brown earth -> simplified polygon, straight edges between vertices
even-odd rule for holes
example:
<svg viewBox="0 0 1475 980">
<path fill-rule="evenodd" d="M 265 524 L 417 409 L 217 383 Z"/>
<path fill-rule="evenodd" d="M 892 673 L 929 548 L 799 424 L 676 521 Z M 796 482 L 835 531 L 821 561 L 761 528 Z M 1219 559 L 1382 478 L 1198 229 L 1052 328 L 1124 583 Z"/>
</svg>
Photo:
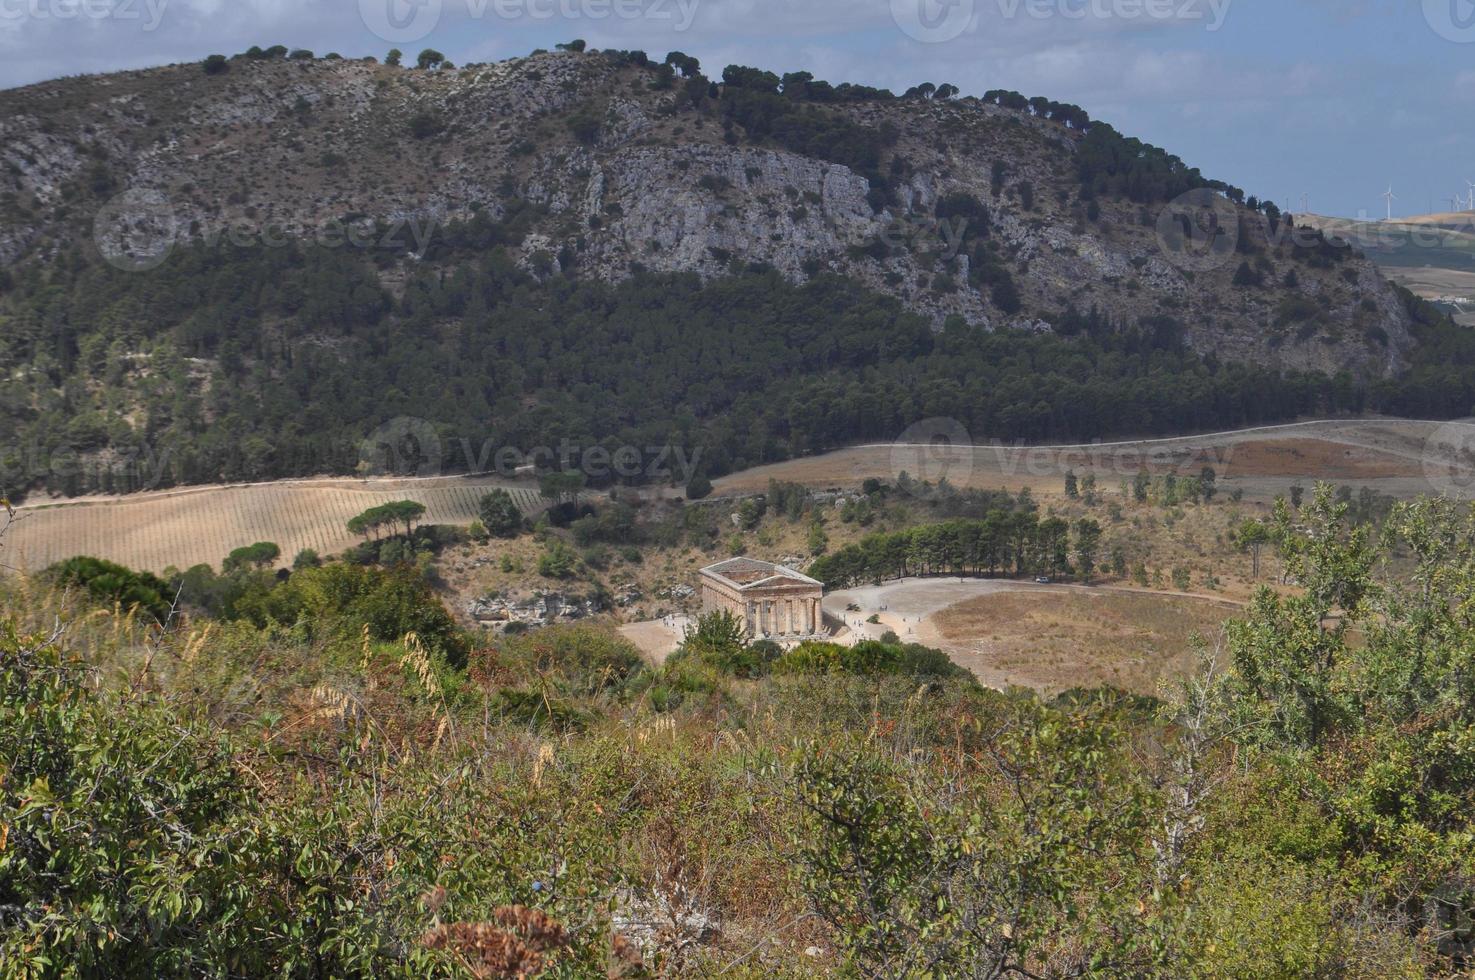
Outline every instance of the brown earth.
<svg viewBox="0 0 1475 980">
<path fill-rule="evenodd" d="M 815 489 L 857 487 L 870 476 L 893 482 L 902 471 L 934 481 L 944 476 L 957 486 L 1019 490 L 1026 485 L 1040 496 L 1059 496 L 1066 470 L 1095 474 L 1103 497 L 1114 494 L 1144 466 L 1151 472 L 1197 476 L 1205 464 L 1215 468 L 1222 491 L 1241 490 L 1247 503 L 1268 501 L 1293 485 L 1328 479 L 1402 498 L 1442 492 L 1465 494 L 1475 485 L 1475 425 L 1371 419 L 1314 422 L 1212 435 L 1082 446 L 989 445 L 938 451 L 916 446 L 863 446 L 744 471 L 716 480 L 718 497 L 763 492 L 771 479 L 796 481 Z M 529 513 L 543 505 L 531 484 L 506 484 L 493 478 L 361 481 L 341 478 L 191 488 L 115 498 L 95 497 L 39 501 L 20 508 L 21 519 L 7 541 L 5 563 L 34 570 L 78 554 L 88 554 L 151 570 L 218 562 L 233 549 L 265 539 L 279 543 L 287 560 L 303 547 L 331 554 L 356 543 L 343 524 L 365 508 L 393 499 L 415 499 L 427 505 L 429 522 L 466 525 L 476 518 L 476 500 L 492 486 L 509 485 Z M 703 556 L 685 555 L 667 562 L 659 577 L 670 582 L 688 581 Z M 778 557 L 802 553 L 802 532 L 773 545 Z M 477 581 L 472 588 L 497 584 Z"/>
<path fill-rule="evenodd" d="M 427 506 L 424 523 L 468 526 L 476 518 L 478 501 L 497 480 L 440 480 L 310 481 L 231 487 L 199 488 L 110 499 L 81 499 L 22 507 L 6 541 L 5 564 L 35 571 L 75 555 L 89 555 L 152 571 L 205 563 L 216 567 L 233 549 L 263 540 L 280 545 L 285 563 L 300 551 L 309 547 L 323 555 L 341 552 L 362 540 L 346 530 L 346 521 L 367 509 L 392 500 L 413 499 Z M 544 505 L 536 489 L 512 485 L 515 500 L 529 514 Z"/>
<path fill-rule="evenodd" d="M 1308 478 L 1312 473 L 1320 480 L 1379 480 L 1395 478 L 1418 478 L 1421 474 L 1420 464 L 1415 460 L 1378 449 L 1303 438 L 1244 442 L 1234 447 L 1230 458 L 1232 478 L 1240 480 L 1267 476 Z M 1205 454 L 1205 462 L 1213 458 Z"/>
<path fill-rule="evenodd" d="M 1192 639 L 1196 633 L 1212 647 L 1224 623 L 1239 607 L 1229 602 L 1145 593 L 1042 590 L 988 595 L 947 608 L 923 624 L 919 641 L 941 648 L 987 683 L 997 686 L 1023 686 L 1053 694 L 1072 688 L 1110 686 L 1146 696 L 1159 693 L 1160 684 L 1191 672 L 1196 660 Z"/>
<path fill-rule="evenodd" d="M 1401 499 L 1448 489 L 1428 476 L 1449 456 L 1448 443 L 1475 445 L 1475 426 L 1389 419 L 1313 421 L 1232 432 L 1130 442 L 1045 446 L 975 440 L 977 444 L 944 448 L 872 444 L 752 469 L 715 480 L 718 495 L 739 495 L 764 491 L 770 479 L 793 481 L 817 488 L 854 488 L 870 477 L 894 482 L 903 473 L 935 482 L 943 477 L 958 487 L 1058 490 L 1067 471 L 1095 475 L 1101 490 L 1110 492 L 1145 468 L 1154 475 L 1198 476 L 1205 466 L 1212 466 L 1224 491 L 1239 489 L 1248 500 L 1268 501 L 1296 482 L 1308 486 L 1319 479 L 1355 483 Z"/>
</svg>

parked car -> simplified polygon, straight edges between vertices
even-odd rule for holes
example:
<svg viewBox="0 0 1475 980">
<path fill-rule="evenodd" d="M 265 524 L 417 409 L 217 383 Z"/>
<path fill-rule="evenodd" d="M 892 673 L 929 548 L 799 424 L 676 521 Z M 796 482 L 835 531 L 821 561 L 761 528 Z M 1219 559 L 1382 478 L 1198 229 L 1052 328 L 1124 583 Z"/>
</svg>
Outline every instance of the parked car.
<svg viewBox="0 0 1475 980">
<path fill-rule="evenodd" d="M 1052 579 L 1047 576 L 1039 576 L 1034 579 L 1036 584 L 1047 585 L 1052 584 Z"/>
</svg>

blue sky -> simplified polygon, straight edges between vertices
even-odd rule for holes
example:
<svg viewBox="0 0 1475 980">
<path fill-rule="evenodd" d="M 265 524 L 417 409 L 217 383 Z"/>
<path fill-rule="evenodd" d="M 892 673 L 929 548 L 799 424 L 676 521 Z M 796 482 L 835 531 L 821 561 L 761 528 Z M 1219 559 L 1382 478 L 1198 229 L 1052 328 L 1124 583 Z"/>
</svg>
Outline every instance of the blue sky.
<svg viewBox="0 0 1475 980">
<path fill-rule="evenodd" d="M 641 48 L 657 56 L 675 48 L 696 56 L 713 75 L 732 62 L 901 89 L 921 81 L 952 82 L 971 95 L 996 86 L 1079 104 L 1122 130 L 1165 147 L 1207 173 L 1299 209 L 1302 193 L 1319 213 L 1382 216 L 1381 193 L 1393 183 L 1399 215 L 1449 209 L 1449 198 L 1475 177 L 1475 0 L 0 0 L 0 86 L 15 86 L 62 75 L 146 66 L 279 43 L 352 56 L 385 53 L 400 23 L 407 53 L 432 45 L 457 62 L 498 60 L 580 36 L 596 47 Z"/>
</svg>

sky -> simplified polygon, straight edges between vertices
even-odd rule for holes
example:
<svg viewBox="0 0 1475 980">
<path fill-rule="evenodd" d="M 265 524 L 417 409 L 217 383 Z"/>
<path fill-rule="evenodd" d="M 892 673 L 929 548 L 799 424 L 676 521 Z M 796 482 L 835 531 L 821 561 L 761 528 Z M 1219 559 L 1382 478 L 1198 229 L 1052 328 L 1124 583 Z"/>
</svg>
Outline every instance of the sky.
<svg viewBox="0 0 1475 980">
<path fill-rule="evenodd" d="M 0 0 L 0 88 L 65 76 L 188 61 L 278 44 L 353 57 L 434 47 L 457 63 L 501 60 L 578 37 L 595 47 L 640 48 L 659 58 L 672 49 L 696 56 L 710 76 L 732 63 L 904 90 L 923 81 L 950 82 L 969 95 L 1000 87 L 1080 105 L 1123 132 L 1164 147 L 1207 174 L 1293 208 L 1352 217 L 1385 215 L 1384 191 L 1393 187 L 1395 216 L 1447 210 L 1475 176 L 1475 0 Z"/>
</svg>

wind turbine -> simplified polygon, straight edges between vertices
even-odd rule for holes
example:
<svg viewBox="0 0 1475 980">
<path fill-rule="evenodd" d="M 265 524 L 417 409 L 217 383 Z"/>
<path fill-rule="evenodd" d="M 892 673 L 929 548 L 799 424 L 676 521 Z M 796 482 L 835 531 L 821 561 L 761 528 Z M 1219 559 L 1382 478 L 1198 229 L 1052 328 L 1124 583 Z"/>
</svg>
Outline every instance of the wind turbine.
<svg viewBox="0 0 1475 980">
<path fill-rule="evenodd" d="M 1468 180 L 1466 181 L 1469 192 L 1468 210 L 1475 211 L 1475 182 L 1474 182 Z"/>
<path fill-rule="evenodd" d="M 1390 182 L 1388 191 L 1382 196 L 1385 200 L 1387 209 L 1387 221 L 1391 222 L 1392 218 L 1392 203 L 1397 199 L 1393 192 L 1392 186 Z"/>
</svg>

